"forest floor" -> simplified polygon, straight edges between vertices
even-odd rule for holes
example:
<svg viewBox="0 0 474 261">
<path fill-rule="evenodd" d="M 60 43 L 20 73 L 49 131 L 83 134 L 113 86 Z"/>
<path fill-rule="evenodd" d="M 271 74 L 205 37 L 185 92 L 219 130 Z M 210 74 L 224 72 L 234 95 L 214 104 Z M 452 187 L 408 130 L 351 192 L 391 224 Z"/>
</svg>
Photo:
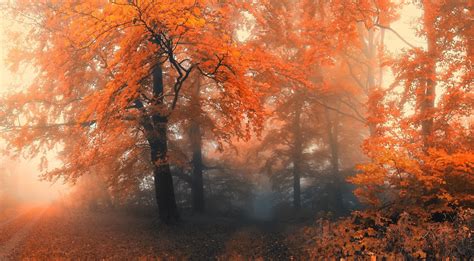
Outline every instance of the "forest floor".
<svg viewBox="0 0 474 261">
<path fill-rule="evenodd" d="M 203 215 L 184 218 L 180 224 L 171 227 L 160 224 L 152 215 L 139 215 L 128 212 L 115 210 L 98 212 L 52 206 L 47 206 L 23 208 L 0 216 L 0 260 L 12 260 L 25 259 L 34 260 L 67 259 L 96 260 L 100 259 L 115 260 L 133 259 L 200 260 L 282 260 L 301 259 L 303 253 L 288 237 L 298 232 L 298 226 L 272 221 L 260 221 L 247 218 L 237 219 L 213 217 Z"/>
</svg>

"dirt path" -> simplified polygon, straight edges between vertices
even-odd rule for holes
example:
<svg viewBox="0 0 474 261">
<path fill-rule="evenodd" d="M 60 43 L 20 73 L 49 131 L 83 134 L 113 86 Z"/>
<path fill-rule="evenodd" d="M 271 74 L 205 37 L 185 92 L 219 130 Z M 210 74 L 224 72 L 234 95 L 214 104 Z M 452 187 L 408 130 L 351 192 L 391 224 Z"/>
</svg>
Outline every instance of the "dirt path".
<svg viewBox="0 0 474 261">
<path fill-rule="evenodd" d="M 64 259 L 75 260 L 134 260 L 138 259 L 153 260 L 158 259 L 175 260 L 290 260 L 299 254 L 287 241 L 285 227 L 273 222 L 260 222 L 252 220 L 221 218 L 209 216 L 199 216 L 187 218 L 180 225 L 169 227 L 156 222 L 154 217 L 135 215 L 131 213 L 116 211 L 93 212 L 80 209 L 65 209 L 54 205 L 47 208 L 33 210 L 9 223 L 0 229 L 0 260 L 21 260 L 25 259 L 36 260 Z"/>
<path fill-rule="evenodd" d="M 13 210 L 7 211 L 5 211 L 9 213 L 7 214 L 2 216 L 2 220 L 0 220 L 0 229 L 1 229 L 19 218 L 27 213 L 30 208 L 20 207 L 18 207 Z"/>
<path fill-rule="evenodd" d="M 0 260 L 7 260 L 14 259 L 10 256 L 12 256 L 13 252 L 28 235 L 30 231 L 38 221 L 41 217 L 45 210 L 44 208 L 39 209 L 38 208 L 23 212 L 22 212 L 0 223 L 0 231 L 3 235 L 0 242 Z"/>
</svg>

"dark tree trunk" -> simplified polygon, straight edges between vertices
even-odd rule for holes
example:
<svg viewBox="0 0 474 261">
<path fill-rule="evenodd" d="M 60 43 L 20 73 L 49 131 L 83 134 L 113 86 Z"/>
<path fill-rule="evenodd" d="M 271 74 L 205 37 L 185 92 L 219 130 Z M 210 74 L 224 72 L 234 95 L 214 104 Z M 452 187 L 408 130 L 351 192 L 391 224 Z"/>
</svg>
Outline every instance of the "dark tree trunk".
<svg viewBox="0 0 474 261">
<path fill-rule="evenodd" d="M 159 210 L 159 216 L 162 221 L 167 224 L 176 222 L 179 218 L 179 216 L 174 193 L 174 186 L 167 155 L 168 151 L 167 142 L 167 138 L 168 120 L 167 116 L 163 116 L 161 111 L 155 111 L 152 116 L 152 132 L 147 135 L 151 150 L 151 159 L 154 166 L 154 174 L 156 197 Z M 163 96 L 164 90 L 161 65 L 157 65 L 153 70 L 153 90 L 154 104 L 157 108 L 163 105 Z"/>
<path fill-rule="evenodd" d="M 200 119 L 201 114 L 200 99 L 200 85 L 199 74 L 195 84 L 192 96 L 193 116 L 191 120 L 190 133 L 189 132 L 190 137 L 192 153 L 193 153 L 192 158 L 193 171 L 192 176 L 192 204 L 194 212 L 204 212 L 205 206 L 204 194 L 203 171 L 204 167 L 202 155 L 202 137 Z"/>
<path fill-rule="evenodd" d="M 201 86 L 200 75 L 197 75 L 192 95 L 192 104 L 191 104 L 193 112 L 189 134 L 191 142 L 191 149 L 193 153 L 193 157 L 192 161 L 193 167 L 192 186 L 193 204 L 193 210 L 196 212 L 204 212 L 204 183 L 202 175 L 204 167 L 202 159 L 202 144 L 201 121 L 201 109 L 200 94 Z"/>
<path fill-rule="evenodd" d="M 201 145 L 202 142 L 201 137 L 201 133 L 199 124 L 193 125 L 190 130 L 192 133 L 193 138 L 192 141 L 193 153 L 192 164 L 193 166 L 192 183 L 193 210 L 197 212 L 204 212 L 204 202 L 203 171 L 203 167 Z"/>
<path fill-rule="evenodd" d="M 156 131 L 158 135 L 157 142 L 151 145 L 151 158 L 154 164 L 154 178 L 156 197 L 159 210 L 159 216 L 162 221 L 168 224 L 178 221 L 179 217 L 174 192 L 174 187 L 170 168 L 167 157 L 167 143 L 166 139 L 167 125 L 166 121 L 157 126 L 155 124 Z"/>
<path fill-rule="evenodd" d="M 300 183 L 301 175 L 300 177 L 301 171 L 302 150 L 301 123 L 301 119 L 302 103 L 298 99 L 295 103 L 295 112 L 293 125 L 294 129 L 294 135 L 293 168 L 293 206 L 297 209 L 301 208 L 301 187 Z"/>
<path fill-rule="evenodd" d="M 343 199 L 342 195 L 343 191 L 342 187 L 345 181 L 341 178 L 339 170 L 339 161 L 338 134 L 339 129 L 338 128 L 339 123 L 338 120 L 338 115 L 336 115 L 334 121 L 331 120 L 331 116 L 329 111 L 326 107 L 325 111 L 326 125 L 331 156 L 330 158 L 331 166 L 331 172 L 332 176 L 328 187 L 329 197 L 329 210 L 333 212 L 337 216 L 344 215 L 346 211 L 343 204 Z"/>
</svg>

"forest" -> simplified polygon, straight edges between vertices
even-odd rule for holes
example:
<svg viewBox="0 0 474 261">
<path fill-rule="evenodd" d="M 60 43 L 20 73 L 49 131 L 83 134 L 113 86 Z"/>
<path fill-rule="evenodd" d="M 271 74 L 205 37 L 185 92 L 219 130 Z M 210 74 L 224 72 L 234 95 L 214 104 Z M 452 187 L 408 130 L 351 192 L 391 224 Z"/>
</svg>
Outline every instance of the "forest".
<svg viewBox="0 0 474 261">
<path fill-rule="evenodd" d="M 13 0 L 1 1 L 0 78 L 0 156 L 0 260 L 383 260 L 472 260 L 474 256 L 474 92 L 474 1 L 466 0 Z"/>
</svg>

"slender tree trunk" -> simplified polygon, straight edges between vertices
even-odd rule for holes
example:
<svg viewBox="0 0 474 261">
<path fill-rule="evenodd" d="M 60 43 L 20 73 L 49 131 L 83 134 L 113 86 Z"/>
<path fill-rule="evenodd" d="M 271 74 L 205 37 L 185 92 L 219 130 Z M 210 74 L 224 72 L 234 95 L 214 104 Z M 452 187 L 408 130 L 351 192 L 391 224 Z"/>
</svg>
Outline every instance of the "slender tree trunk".
<svg viewBox="0 0 474 261">
<path fill-rule="evenodd" d="M 366 77 L 365 90 L 366 94 L 370 96 L 376 89 L 381 87 L 376 85 L 375 73 L 376 71 L 375 65 L 376 63 L 376 49 L 377 45 L 376 43 L 375 28 L 365 29 L 363 25 L 359 24 L 358 30 L 359 28 L 360 39 L 363 44 L 363 52 L 367 60 L 367 72 Z M 376 132 L 376 125 L 373 123 L 368 123 L 370 137 L 375 136 Z M 381 81 L 381 75 L 382 71 L 380 67 L 379 69 L 380 73 L 380 77 L 379 82 Z"/>
<path fill-rule="evenodd" d="M 424 147 L 426 151 L 430 146 L 430 137 L 433 130 L 433 114 L 435 97 L 436 75 L 436 56 L 437 52 L 436 43 L 436 34 L 434 26 L 436 15 L 433 9 L 434 7 L 430 0 L 423 0 L 424 12 L 424 26 L 427 33 L 427 44 L 428 48 L 427 50 L 429 59 L 426 65 L 426 76 L 424 89 L 421 94 L 422 96 L 420 100 L 421 104 L 420 109 L 422 133 Z"/>
<path fill-rule="evenodd" d="M 191 132 L 195 133 L 191 135 L 196 139 L 192 141 L 193 151 L 192 166 L 193 164 L 192 188 L 193 206 L 193 210 L 197 212 L 203 212 L 205 207 L 204 196 L 203 171 L 203 166 L 201 146 L 202 141 L 201 138 L 200 126 L 198 125 L 191 126 Z"/>
<path fill-rule="evenodd" d="M 331 155 L 330 159 L 332 176 L 329 186 L 329 192 L 330 196 L 329 203 L 329 209 L 334 212 L 335 215 L 338 216 L 345 214 L 345 209 L 343 203 L 342 191 L 342 187 L 344 180 L 340 177 L 339 166 L 339 159 L 338 132 L 339 128 L 338 127 L 339 123 L 337 114 L 334 121 L 331 120 L 331 116 L 329 111 L 326 107 L 325 112 L 326 124 L 327 132 Z"/>
<path fill-rule="evenodd" d="M 191 120 L 190 133 L 191 148 L 193 153 L 192 158 L 193 171 L 192 176 L 192 198 L 193 210 L 196 212 L 204 212 L 205 206 L 204 192 L 203 171 L 204 166 L 203 162 L 202 151 L 202 137 L 200 119 L 200 85 L 199 74 L 197 79 L 196 84 L 192 98 L 192 104 L 194 116 Z"/>
<path fill-rule="evenodd" d="M 376 45 L 374 37 L 374 28 L 368 30 L 368 47 L 366 55 L 368 60 L 367 75 L 367 87 L 369 94 L 375 87 L 375 68 L 374 68 L 376 63 L 375 60 L 375 55 Z"/>
<path fill-rule="evenodd" d="M 302 105 L 301 101 L 297 100 L 295 103 L 295 112 L 293 125 L 294 129 L 294 135 L 293 168 L 293 206 L 298 210 L 301 206 L 301 188 L 300 181 L 302 153 L 302 148 L 301 125 L 301 117 Z M 296 97 L 298 99 L 301 97 Z"/>
<path fill-rule="evenodd" d="M 368 61 L 367 70 L 367 93 L 370 94 L 376 89 L 375 82 L 375 56 L 376 44 L 374 40 L 374 32 L 375 28 L 372 28 L 368 30 L 367 45 L 367 49 L 365 53 L 366 57 Z M 374 137 L 376 130 L 376 125 L 373 123 L 368 123 L 370 137 Z M 376 87 L 380 88 L 380 86 Z"/>
<path fill-rule="evenodd" d="M 154 179 L 157 203 L 159 210 L 159 216 L 162 221 L 168 224 L 178 221 L 179 215 L 175 198 L 173 181 L 168 160 L 167 132 L 168 128 L 168 120 L 167 116 L 163 116 L 161 111 L 152 113 L 152 121 L 153 133 L 150 134 L 148 139 L 150 144 L 151 152 L 151 159 L 154 166 Z M 153 90 L 154 104 L 157 108 L 163 105 L 163 99 L 164 89 L 162 71 L 161 65 L 157 65 L 153 70 Z"/>
</svg>

